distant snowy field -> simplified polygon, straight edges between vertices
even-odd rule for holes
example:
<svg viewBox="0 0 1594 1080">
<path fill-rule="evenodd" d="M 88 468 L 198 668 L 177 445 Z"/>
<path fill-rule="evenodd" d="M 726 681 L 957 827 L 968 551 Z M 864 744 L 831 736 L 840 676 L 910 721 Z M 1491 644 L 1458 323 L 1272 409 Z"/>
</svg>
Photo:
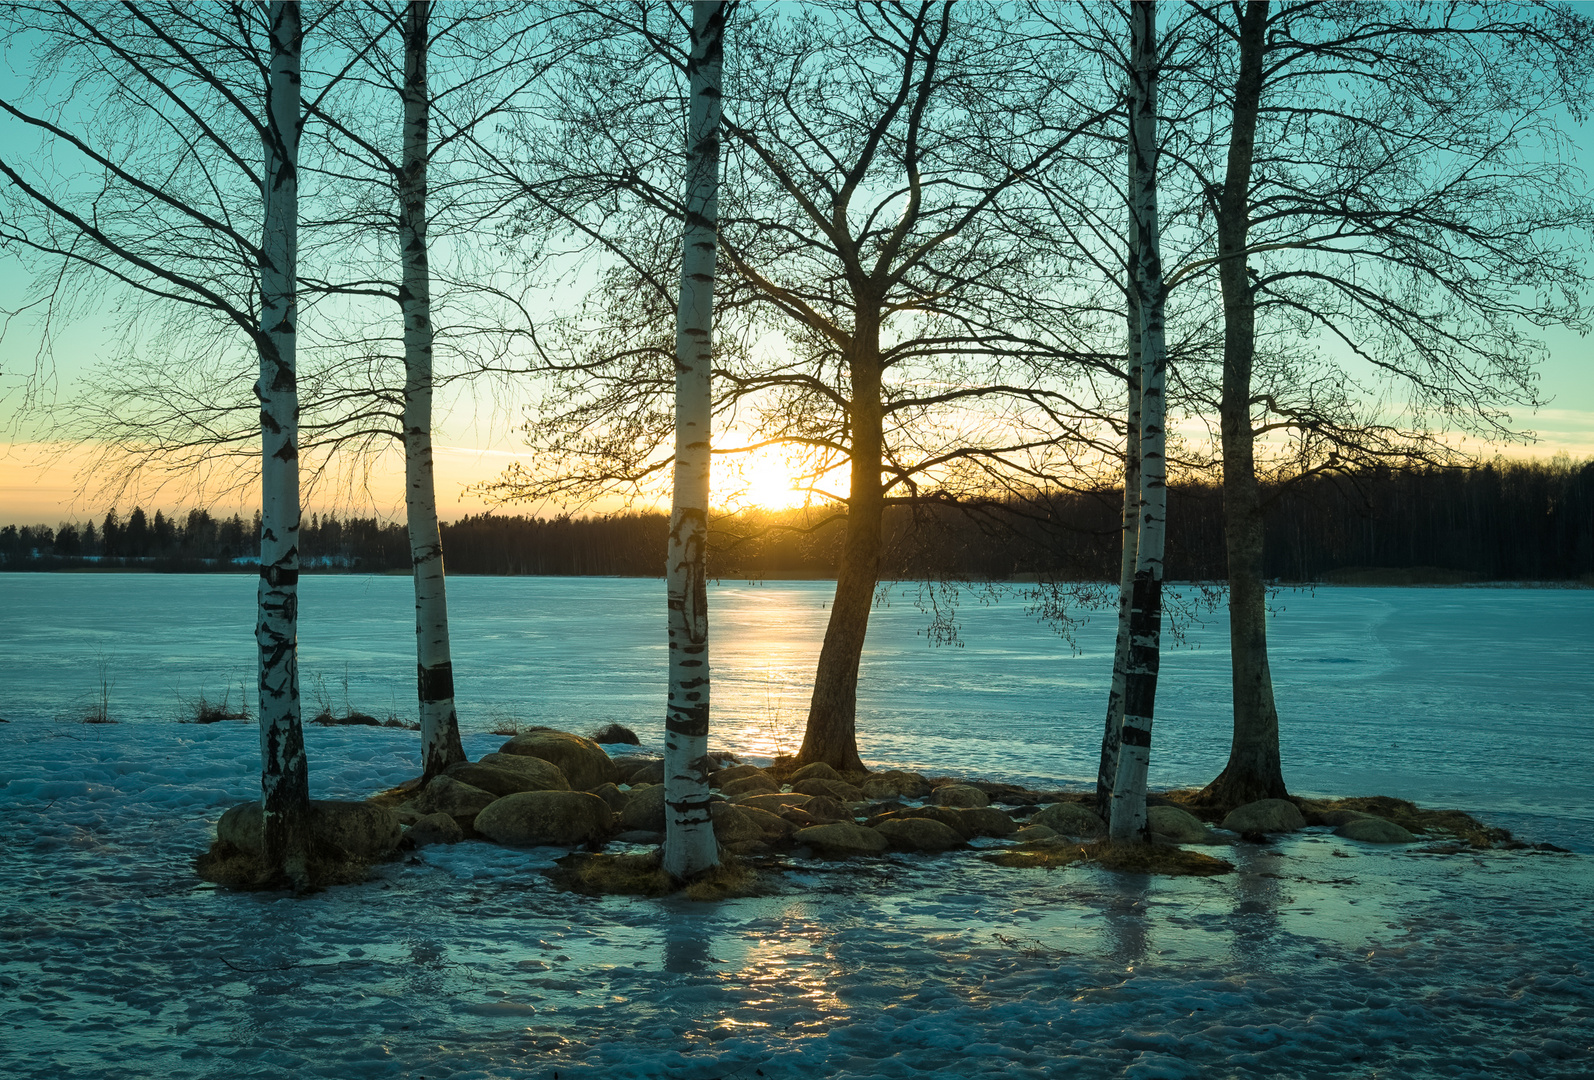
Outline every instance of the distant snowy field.
<svg viewBox="0 0 1594 1080">
<path fill-rule="evenodd" d="M 1336 590 L 1281 594 L 1271 629 L 1289 781 L 1300 793 L 1384 793 L 1466 808 L 1531 840 L 1552 840 L 1582 855 L 1427 855 L 1342 842 L 1319 830 L 1227 852 L 1241 872 L 1214 880 L 1150 879 L 1079 868 L 1053 872 L 996 869 L 968 853 L 867 865 L 803 864 L 778 896 L 708 905 L 557 895 L 537 872 L 561 852 L 459 845 L 386 866 L 373 882 L 301 900 L 220 892 L 196 883 L 189 866 L 223 808 L 254 793 L 257 744 L 249 724 L 175 725 L 186 701 L 250 678 L 252 581 L 143 575 L 0 575 L 0 777 L 0 1077 L 39 1077 L 821 1077 L 1588 1077 L 1594 1057 L 1594 746 L 1588 693 L 1594 682 L 1594 593 L 1528 590 Z M 1032 621 L 1013 594 L 990 607 L 964 596 L 962 649 L 927 649 L 910 595 L 877 609 L 860 710 L 865 757 L 876 763 L 1039 783 L 1084 782 L 1092 773 L 1111 620 L 1098 613 L 1070 649 Z M 614 718 L 657 744 L 664 654 L 659 582 L 462 578 L 450 583 L 467 750 L 475 757 L 502 742 L 484 730 L 510 717 L 584 730 Z M 717 743 L 757 756 L 793 742 L 828 597 L 826 585 L 726 586 L 714 594 Z M 406 578 L 307 578 L 302 626 L 305 683 L 368 712 L 406 711 L 413 674 Z M 1223 618 L 1208 618 L 1164 664 L 1152 783 L 1208 780 L 1225 755 Z M 394 729 L 310 729 L 306 735 L 317 797 L 358 797 L 414 774 L 415 734 Z M 116 725 L 75 724 L 104 663 Z"/>
</svg>

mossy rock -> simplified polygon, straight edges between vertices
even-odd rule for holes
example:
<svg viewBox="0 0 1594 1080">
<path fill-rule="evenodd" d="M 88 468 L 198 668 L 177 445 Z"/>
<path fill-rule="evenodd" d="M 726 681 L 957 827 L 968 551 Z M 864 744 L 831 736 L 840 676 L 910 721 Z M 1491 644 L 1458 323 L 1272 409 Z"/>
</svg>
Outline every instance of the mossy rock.
<svg viewBox="0 0 1594 1080">
<path fill-rule="evenodd" d="M 1018 829 L 1017 823 L 1003 811 L 995 807 L 959 808 L 956 812 L 972 831 L 972 835 L 1003 837 L 1013 835 Z"/>
<path fill-rule="evenodd" d="M 912 807 L 883 816 L 884 818 L 899 817 L 919 817 L 938 821 L 950 827 L 966 840 L 971 839 L 977 834 L 977 823 L 975 819 L 964 815 L 960 810 L 951 807 L 933 806 Z M 870 825 L 878 824 L 879 819 L 871 819 Z"/>
<path fill-rule="evenodd" d="M 761 772 L 756 772 L 716 785 L 728 799 L 744 795 L 771 794 L 780 792 L 780 786 L 771 778 Z"/>
<path fill-rule="evenodd" d="M 762 768 L 749 764 L 742 764 L 714 771 L 710 774 L 709 779 L 711 787 L 723 789 L 726 784 L 741 780 L 749 777 L 758 776 L 769 778 L 778 791 L 779 785 Z"/>
<path fill-rule="evenodd" d="M 766 890 L 758 874 L 733 857 L 722 856 L 718 865 L 684 885 L 673 880 L 662 868 L 662 852 L 657 851 L 621 854 L 597 853 L 575 853 L 559 859 L 556 866 L 544 871 L 557 888 L 592 896 L 617 895 L 657 897 L 679 893 L 692 900 L 707 901 L 763 894 Z"/>
<path fill-rule="evenodd" d="M 417 848 L 438 844 L 455 844 L 465 839 L 462 828 L 454 818 L 444 813 L 435 813 L 419 817 L 404 833 L 404 838 L 412 848 Z"/>
<path fill-rule="evenodd" d="M 812 777 L 792 783 L 792 791 L 818 797 L 826 797 L 834 799 L 841 803 L 854 803 L 864 801 L 864 795 L 859 788 L 845 781 L 818 777 Z"/>
<path fill-rule="evenodd" d="M 394 809 L 367 802 L 313 800 L 309 805 L 309 828 L 314 841 L 356 859 L 377 859 L 385 857 L 397 849 L 402 834 L 398 814 Z M 262 848 L 262 809 L 259 800 L 237 804 L 224 812 L 217 824 L 217 841 L 251 854 L 258 854 Z"/>
<path fill-rule="evenodd" d="M 1061 802 L 1045 807 L 1028 819 L 1030 824 L 1044 826 L 1063 836 L 1084 837 L 1096 837 L 1106 834 L 1106 825 L 1094 811 L 1080 803 L 1070 802 Z"/>
<path fill-rule="evenodd" d="M 414 800 L 415 810 L 422 815 L 441 812 L 464 822 L 471 820 L 500 796 L 465 783 L 445 774 L 433 778 Z"/>
<path fill-rule="evenodd" d="M 1264 799 L 1248 803 L 1234 809 L 1223 820 L 1221 828 L 1243 834 L 1259 834 L 1293 832 L 1306 827 L 1306 822 L 1299 809 L 1293 802 L 1283 799 Z"/>
<path fill-rule="evenodd" d="M 619 813 L 619 826 L 621 830 L 661 832 L 665 829 L 665 788 L 662 783 L 633 789 L 626 794 L 626 799 Z"/>
<path fill-rule="evenodd" d="M 979 788 L 966 784 L 948 784 L 932 789 L 929 799 L 934 805 L 961 808 L 977 808 L 989 806 L 990 797 Z"/>
<path fill-rule="evenodd" d="M 916 773 L 900 771 L 889 771 L 882 773 L 874 774 L 863 780 L 859 787 L 866 798 L 877 800 L 896 798 L 921 799 L 930 793 L 931 785 L 925 777 Z"/>
<path fill-rule="evenodd" d="M 793 839 L 796 844 L 809 847 L 822 856 L 836 858 L 842 858 L 866 855 L 878 855 L 888 848 L 887 839 L 874 829 L 866 828 L 850 822 L 837 822 L 798 830 Z"/>
<path fill-rule="evenodd" d="M 764 842 L 766 831 L 752 815 L 756 813 L 765 813 L 769 817 L 776 817 L 761 811 L 754 811 L 726 802 L 715 802 L 710 805 L 711 818 L 716 839 L 722 844 L 731 844 L 751 841 Z"/>
<path fill-rule="evenodd" d="M 490 753 L 483 756 L 477 764 L 515 773 L 534 785 L 521 790 L 570 790 L 571 786 L 565 774 L 553 763 L 538 757 L 523 755 L 499 753 Z"/>
<path fill-rule="evenodd" d="M 563 845 L 584 843 L 605 836 L 610 830 L 612 815 L 604 800 L 586 792 L 564 791 L 534 791 L 509 795 L 495 801 L 477 815 L 473 825 L 477 831 L 497 843 L 507 846 Z"/>
<path fill-rule="evenodd" d="M 623 755 L 610 759 L 615 772 L 615 783 L 620 784 L 630 784 L 639 781 L 635 778 L 638 771 L 654 766 L 658 766 L 660 773 L 659 779 L 650 782 L 662 782 L 662 760 L 654 756 L 642 755 Z"/>
<path fill-rule="evenodd" d="M 628 802 L 628 793 L 622 792 L 614 783 L 606 783 L 591 790 L 590 793 L 604 800 L 613 812 L 618 813 Z"/>
<path fill-rule="evenodd" d="M 796 784 L 812 779 L 817 779 L 842 782 L 845 778 L 831 766 L 823 762 L 815 762 L 799 768 L 790 774 L 789 781 L 795 788 Z"/>
<path fill-rule="evenodd" d="M 1152 834 L 1177 844 L 1200 843 L 1212 843 L 1217 839 L 1204 822 L 1183 810 L 1171 805 L 1149 806 L 1147 811 L 1148 825 Z"/>
<path fill-rule="evenodd" d="M 571 788 L 583 791 L 617 779 L 617 774 L 611 759 L 595 742 L 573 734 L 546 728 L 535 728 L 509 740 L 500 749 L 501 753 L 538 758 L 552 763 L 563 773 Z"/>
<path fill-rule="evenodd" d="M 1403 827 L 1378 817 L 1368 815 L 1344 822 L 1335 829 L 1335 835 L 1360 842 L 1378 844 L 1403 844 L 1415 842 L 1418 838 Z"/>
<path fill-rule="evenodd" d="M 894 817 L 881 822 L 873 827 L 887 842 L 894 851 L 937 852 L 965 846 L 964 838 L 950 826 L 928 818 L 912 818 Z"/>
<path fill-rule="evenodd" d="M 815 797 L 795 792 L 757 795 L 738 796 L 730 800 L 734 803 L 753 807 L 778 814 L 783 806 L 804 806 Z"/>
<path fill-rule="evenodd" d="M 517 769 L 496 767 L 492 765 L 467 762 L 458 763 L 444 770 L 444 775 L 499 797 L 530 790 L 569 790 L 569 785 L 557 768 L 545 761 L 526 757 L 527 762 L 535 762 L 540 768 L 537 775 Z M 497 757 L 507 757 L 510 755 L 489 755 Z"/>
</svg>

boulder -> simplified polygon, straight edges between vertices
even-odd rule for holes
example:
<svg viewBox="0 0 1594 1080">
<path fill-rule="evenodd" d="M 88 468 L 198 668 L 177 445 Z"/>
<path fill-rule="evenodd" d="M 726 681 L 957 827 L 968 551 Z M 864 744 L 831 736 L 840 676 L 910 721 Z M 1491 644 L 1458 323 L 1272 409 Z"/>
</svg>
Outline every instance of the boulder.
<svg viewBox="0 0 1594 1080">
<path fill-rule="evenodd" d="M 792 791 L 813 796 L 827 796 L 843 803 L 862 802 L 864 798 L 862 791 L 855 786 L 844 781 L 818 777 L 811 777 L 792 784 Z"/>
<path fill-rule="evenodd" d="M 664 838 L 662 832 L 642 830 L 628 830 L 617 834 L 611 838 L 617 842 L 632 844 L 657 845 L 662 843 Z"/>
<path fill-rule="evenodd" d="M 318 801 L 310 802 L 310 831 L 317 842 L 333 846 L 356 858 L 370 859 L 384 856 L 397 849 L 401 836 L 401 828 L 397 811 L 368 802 Z M 255 800 L 230 807 L 217 823 L 217 838 L 247 852 L 257 853 L 261 851 L 262 810 L 259 801 Z"/>
<path fill-rule="evenodd" d="M 413 847 L 417 848 L 435 844 L 454 844 L 464 839 L 463 831 L 455 819 L 444 813 L 435 813 L 419 817 L 403 835 Z"/>
<path fill-rule="evenodd" d="M 593 742 L 601 744 L 617 744 L 640 745 L 640 741 L 634 731 L 617 723 L 612 722 L 591 733 L 590 737 Z"/>
<path fill-rule="evenodd" d="M 637 771 L 656 764 L 660 765 L 660 778 L 658 782 L 662 781 L 662 760 L 656 757 L 640 755 L 625 755 L 610 759 L 615 772 L 615 782 L 619 784 L 631 784 Z"/>
<path fill-rule="evenodd" d="M 517 773 L 537 785 L 524 790 L 570 790 L 570 785 L 564 773 L 554 764 L 541 758 L 516 754 L 490 753 L 483 756 L 477 764 Z"/>
<path fill-rule="evenodd" d="M 612 811 L 618 812 L 622 809 L 628 800 L 627 794 L 620 791 L 614 783 L 607 783 L 594 788 L 590 793 L 602 798 Z"/>
<path fill-rule="evenodd" d="M 914 851 L 941 851 L 964 846 L 964 838 L 955 830 L 949 826 L 929 818 L 915 818 L 893 817 L 875 826 L 875 831 L 882 836 L 893 850 Z"/>
<path fill-rule="evenodd" d="M 964 808 L 987 807 L 991 800 L 983 791 L 971 785 L 961 784 L 946 784 L 931 791 L 929 798 L 935 805 Z"/>
<path fill-rule="evenodd" d="M 829 796 L 815 796 L 803 804 L 801 808 L 811 817 L 821 823 L 853 820 L 853 814 L 845 804 Z"/>
<path fill-rule="evenodd" d="M 798 783 L 812 779 L 819 779 L 835 781 L 843 781 L 844 777 L 832 767 L 823 762 L 815 762 L 797 769 L 789 778 L 794 787 Z"/>
<path fill-rule="evenodd" d="M 1028 825 L 1018 829 L 1014 835 L 1016 840 L 1023 842 L 1032 842 L 1057 838 L 1059 834 L 1049 827 L 1042 825 Z"/>
<path fill-rule="evenodd" d="M 745 805 L 736 807 L 744 817 L 758 825 L 767 840 L 783 840 L 797 831 L 798 826 L 779 815 Z"/>
<path fill-rule="evenodd" d="M 457 819 L 472 819 L 500 796 L 465 783 L 445 774 L 433 778 L 414 801 L 416 809 L 420 814 L 445 813 Z"/>
<path fill-rule="evenodd" d="M 1293 803 L 1283 799 L 1264 799 L 1237 807 L 1226 816 L 1221 827 L 1239 833 L 1271 833 L 1296 831 L 1305 827 L 1305 821 L 1300 811 Z"/>
<path fill-rule="evenodd" d="M 468 762 L 458 763 L 444 770 L 444 774 L 460 782 L 491 793 L 498 797 L 530 790 L 568 790 L 568 786 L 556 768 L 546 762 L 528 758 L 527 761 L 535 761 L 542 767 L 540 776 L 513 769 Z"/>
<path fill-rule="evenodd" d="M 780 785 L 762 772 L 758 772 L 727 781 L 718 786 L 727 799 L 742 795 L 771 794 L 780 792 Z"/>
<path fill-rule="evenodd" d="M 751 764 L 743 764 L 717 770 L 710 774 L 709 781 L 711 786 L 723 789 L 725 784 L 752 776 L 768 776 L 764 770 Z M 780 786 L 776 784 L 777 791 Z"/>
<path fill-rule="evenodd" d="M 765 831 L 752 816 L 752 812 L 737 805 L 725 802 L 716 802 L 709 805 L 715 836 L 720 843 L 727 845 L 752 841 L 761 842 L 765 840 Z"/>
<path fill-rule="evenodd" d="M 1106 834 L 1106 825 L 1094 811 L 1081 803 L 1059 802 L 1043 808 L 1029 819 L 1031 825 L 1045 826 L 1061 836 L 1078 837 L 1094 837 Z"/>
<path fill-rule="evenodd" d="M 609 757 L 595 742 L 570 733 L 544 728 L 535 728 L 509 740 L 499 750 L 503 753 L 538 758 L 552 763 L 563 773 L 572 788 L 583 791 L 616 780 L 615 768 Z"/>
<path fill-rule="evenodd" d="M 924 818 L 937 821 L 950 827 L 966 840 L 977 836 L 975 819 L 964 816 L 960 810 L 948 807 L 934 806 L 913 807 L 890 815 L 885 819 L 896 818 Z M 871 821 L 870 825 L 879 824 Z"/>
<path fill-rule="evenodd" d="M 1006 813 L 994 807 L 963 808 L 955 811 L 968 826 L 967 831 L 975 835 L 993 836 L 998 837 L 1011 835 L 1017 831 L 1018 826 Z"/>
<path fill-rule="evenodd" d="M 1176 806 L 1160 805 L 1147 808 L 1148 825 L 1152 834 L 1178 844 L 1197 843 L 1209 843 L 1215 841 L 1211 831 L 1201 820 Z"/>
<path fill-rule="evenodd" d="M 578 844 L 603 836 L 609 831 L 612 815 L 606 803 L 595 795 L 577 791 L 532 791 L 506 796 L 497 800 L 476 816 L 474 824 L 476 830 L 499 844 L 514 846 L 530 846 L 546 844 Z"/>
<path fill-rule="evenodd" d="M 739 796 L 729 801 L 742 805 L 746 805 L 778 814 L 781 806 L 804 806 L 814 797 L 806 794 L 791 792 L 757 795 Z"/>
<path fill-rule="evenodd" d="M 1360 842 L 1379 844 L 1399 844 L 1416 842 L 1417 837 L 1400 825 L 1375 816 L 1369 815 L 1361 818 L 1347 821 L 1335 828 L 1335 835 Z"/>
<path fill-rule="evenodd" d="M 932 788 L 927 779 L 917 773 L 898 771 L 891 771 L 872 775 L 866 779 L 859 785 L 866 798 L 881 800 L 896 798 L 920 799 L 929 794 Z"/>
<path fill-rule="evenodd" d="M 662 833 L 665 827 L 665 788 L 661 783 L 632 789 L 628 794 L 619 816 L 619 825 L 622 830 L 638 830 Z"/>
<path fill-rule="evenodd" d="M 888 845 L 887 839 L 876 830 L 867 828 L 848 822 L 838 822 L 801 829 L 793 837 L 795 843 L 809 847 L 822 856 L 843 858 L 860 855 L 872 855 L 884 852 Z"/>
<path fill-rule="evenodd" d="M 1376 816 L 1359 811 L 1339 809 L 1326 811 L 1318 815 L 1321 824 L 1333 827 L 1341 826 L 1349 822 L 1372 818 Z"/>
<path fill-rule="evenodd" d="M 654 759 L 647 764 L 638 768 L 632 773 L 628 782 L 633 786 L 644 784 L 662 784 L 664 780 L 664 763 L 662 759 Z"/>
</svg>

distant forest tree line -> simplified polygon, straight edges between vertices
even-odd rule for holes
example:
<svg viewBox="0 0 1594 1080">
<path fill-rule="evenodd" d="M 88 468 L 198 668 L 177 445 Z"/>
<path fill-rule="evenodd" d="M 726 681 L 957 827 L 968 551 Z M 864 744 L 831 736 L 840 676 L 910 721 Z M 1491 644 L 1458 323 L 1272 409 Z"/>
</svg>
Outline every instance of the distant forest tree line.
<svg viewBox="0 0 1594 1080">
<path fill-rule="evenodd" d="M 1571 580 L 1594 575 L 1594 459 L 1577 464 L 1562 456 L 1547 462 L 1501 462 L 1470 470 L 1392 469 L 1320 475 L 1266 489 L 1266 576 L 1285 581 L 1321 581 L 1349 569 L 1428 570 L 1462 580 Z M 1110 581 L 1118 574 L 1122 491 L 1104 488 L 1053 496 L 1040 504 L 997 503 L 972 513 L 958 507 L 892 508 L 886 514 L 885 576 L 895 579 L 950 577 L 998 579 L 1036 575 L 1073 580 Z M 481 513 L 443 526 L 443 544 L 450 573 L 482 575 L 662 576 L 668 516 L 657 512 L 624 512 L 604 516 L 535 518 Z M 9 570 L 56 570 L 82 566 L 137 567 L 170 571 L 243 570 L 258 557 L 259 522 L 194 510 L 181 517 L 135 510 L 123 520 L 113 509 L 98 524 L 8 527 L 0 531 L 0 562 Z M 842 540 L 842 518 L 812 509 L 720 515 L 712 523 L 709 572 L 720 575 L 834 576 Z M 300 533 L 307 571 L 408 572 L 409 546 L 403 522 L 312 514 Z M 1217 484 L 1187 481 L 1170 484 L 1168 572 L 1176 580 L 1221 580 L 1225 574 L 1221 489 Z"/>
</svg>

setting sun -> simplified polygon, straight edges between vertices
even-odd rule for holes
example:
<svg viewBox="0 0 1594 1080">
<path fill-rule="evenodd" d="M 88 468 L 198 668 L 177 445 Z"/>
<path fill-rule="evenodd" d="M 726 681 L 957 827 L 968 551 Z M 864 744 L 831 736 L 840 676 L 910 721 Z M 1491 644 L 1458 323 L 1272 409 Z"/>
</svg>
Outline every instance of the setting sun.
<svg viewBox="0 0 1594 1080">
<path fill-rule="evenodd" d="M 713 466 L 712 501 L 715 506 L 731 510 L 754 508 L 769 510 L 783 510 L 800 506 L 813 497 L 798 478 L 801 467 L 779 446 L 768 446 L 747 453 L 716 456 Z"/>
</svg>

